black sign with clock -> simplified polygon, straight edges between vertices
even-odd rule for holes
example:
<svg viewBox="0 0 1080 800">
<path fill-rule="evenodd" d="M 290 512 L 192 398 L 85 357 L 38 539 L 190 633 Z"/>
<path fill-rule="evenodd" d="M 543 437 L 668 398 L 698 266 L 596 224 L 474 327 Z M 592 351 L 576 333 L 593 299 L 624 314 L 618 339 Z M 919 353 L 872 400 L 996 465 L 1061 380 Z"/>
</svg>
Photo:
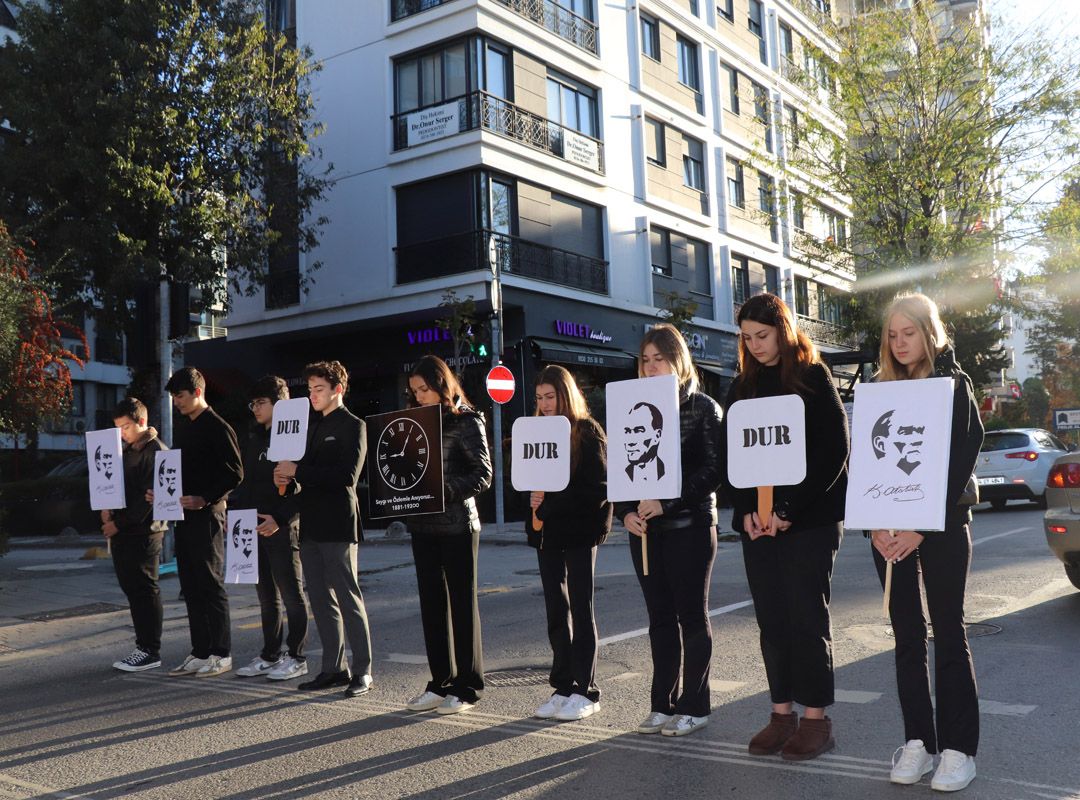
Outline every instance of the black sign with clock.
<svg viewBox="0 0 1080 800">
<path fill-rule="evenodd" d="M 366 422 L 371 445 L 368 450 L 368 476 L 371 518 L 381 518 L 440 512 L 444 510 L 441 438 L 441 408 L 436 405 L 368 416 Z"/>
</svg>

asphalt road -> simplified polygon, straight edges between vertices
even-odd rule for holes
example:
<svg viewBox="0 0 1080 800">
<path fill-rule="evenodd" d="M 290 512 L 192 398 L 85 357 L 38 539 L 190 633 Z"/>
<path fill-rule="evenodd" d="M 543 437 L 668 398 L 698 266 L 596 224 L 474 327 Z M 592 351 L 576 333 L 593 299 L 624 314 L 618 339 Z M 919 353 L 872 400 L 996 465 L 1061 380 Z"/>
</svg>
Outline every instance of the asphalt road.
<svg viewBox="0 0 1080 800">
<path fill-rule="evenodd" d="M 34 608 L 123 603 L 107 562 L 76 562 L 76 551 L 16 550 L 0 560 L 0 797 L 430 798 L 563 797 L 897 798 L 931 795 L 928 778 L 920 786 L 900 787 L 887 783 L 890 756 L 902 739 L 891 648 L 867 541 L 849 533 L 840 551 L 832 586 L 838 702 L 831 710 L 839 746 L 835 752 L 801 766 L 747 755 L 745 744 L 768 717 L 769 704 L 738 542 L 722 542 L 714 570 L 710 606 L 714 610 L 713 711 L 710 727 L 680 740 L 636 735 L 632 730 L 648 710 L 649 653 L 644 606 L 622 534 L 600 549 L 596 601 L 602 640 L 598 678 L 604 694 L 600 714 L 576 724 L 531 720 L 531 711 L 550 693 L 543 683 L 549 655 L 535 552 L 519 544 L 487 542 L 480 553 L 482 630 L 490 689 L 473 712 L 449 718 L 403 711 L 404 700 L 422 689 L 427 675 L 408 543 L 382 542 L 362 547 L 363 584 L 375 646 L 374 691 L 351 701 L 334 692 L 313 696 L 256 678 L 170 679 L 162 670 L 124 676 L 108 666 L 132 647 L 129 620 L 122 609 L 67 619 L 32 620 Z M 1080 695 L 1076 690 L 1080 652 L 1080 598 L 1045 545 L 1039 510 L 1016 504 L 1002 512 L 977 512 L 967 611 L 983 709 L 977 780 L 961 795 L 968 798 L 1080 798 Z M 253 588 L 232 587 L 236 666 L 259 652 L 258 610 Z M 180 661 L 187 650 L 186 626 L 174 578 L 166 578 L 165 666 Z"/>
</svg>

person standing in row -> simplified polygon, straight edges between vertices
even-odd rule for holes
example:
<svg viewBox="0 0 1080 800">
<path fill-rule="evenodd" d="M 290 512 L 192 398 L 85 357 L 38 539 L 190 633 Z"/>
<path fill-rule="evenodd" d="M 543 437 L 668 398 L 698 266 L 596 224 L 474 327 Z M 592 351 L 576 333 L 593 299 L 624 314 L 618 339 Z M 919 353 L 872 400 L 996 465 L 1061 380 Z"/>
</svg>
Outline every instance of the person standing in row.
<svg viewBox="0 0 1080 800">
<path fill-rule="evenodd" d="M 894 754 L 891 782 L 912 785 L 933 769 L 933 753 L 942 754 L 930 786 L 938 791 L 956 791 L 967 787 L 976 775 L 975 759 L 979 738 L 979 707 L 974 668 L 964 622 L 964 599 L 972 552 L 969 499 L 964 497 L 983 439 L 983 429 L 970 378 L 958 366 L 935 303 L 921 293 L 898 297 L 886 312 L 883 322 L 878 382 L 936 377 L 953 378 L 954 389 L 944 532 L 931 532 L 875 530 L 871 533 L 875 566 L 884 587 L 887 561 L 894 562 L 889 612 L 895 639 L 896 677 L 907 742 Z M 928 669 L 928 634 L 919 585 L 921 575 L 934 634 L 936 710 L 932 699 Z"/>
<path fill-rule="evenodd" d="M 492 471 L 482 416 L 471 407 L 455 376 L 443 360 L 429 354 L 418 361 L 409 376 L 410 407 L 438 404 L 442 410 L 442 449 L 445 511 L 411 517 L 408 524 L 414 557 L 425 645 L 432 678 L 425 690 L 408 701 L 407 708 L 413 711 L 435 710 L 441 714 L 455 714 L 472 709 L 484 690 L 483 660 L 477 590 L 477 567 L 480 527 L 475 498 L 491 485 Z"/>
<path fill-rule="evenodd" d="M 307 675 L 308 669 L 303 652 L 308 632 L 308 607 L 304 596 L 299 548 L 299 516 L 294 502 L 279 493 L 273 474 L 275 464 L 267 458 L 275 402 L 289 398 L 289 391 L 284 379 L 269 374 L 257 380 L 249 393 L 249 407 L 255 419 L 243 452 L 245 479 L 230 499 L 235 508 L 256 508 L 258 513 L 258 594 L 263 637 L 262 649 L 259 656 L 237 671 L 239 677 L 264 676 L 272 680 L 287 680 Z M 287 651 L 282 651 L 285 629 L 283 614 L 287 615 L 288 624 Z"/>
<path fill-rule="evenodd" d="M 607 499 L 606 435 L 601 427 L 589 414 L 588 405 L 572 375 L 562 366 L 548 365 L 537 375 L 535 392 L 536 416 L 564 416 L 571 424 L 570 479 L 566 489 L 558 492 L 531 492 L 530 505 L 534 516 L 543 526 L 538 532 L 527 522 L 528 542 L 538 550 L 539 569 L 544 593 L 548 635 L 554 653 L 549 681 L 555 692 L 534 712 L 537 719 L 582 720 L 599 710 L 600 691 L 595 684 L 598 644 L 593 602 L 597 548 L 611 531 L 612 508 Z"/>
<path fill-rule="evenodd" d="M 146 493 L 154 484 L 155 453 L 166 448 L 157 435 L 157 431 L 148 425 L 148 414 L 145 405 L 136 398 L 129 397 L 119 403 L 113 412 L 113 423 L 119 428 L 123 446 L 122 454 L 125 495 L 125 508 L 101 512 L 103 534 L 109 539 L 112 559 L 119 583 L 127 598 L 135 631 L 136 647 L 131 654 L 113 664 L 114 669 L 129 672 L 139 672 L 159 667 L 163 619 L 163 609 L 158 581 L 158 573 L 164 535 L 168 523 L 152 520 L 153 509 L 146 499 Z"/>
<path fill-rule="evenodd" d="M 795 325 L 790 309 L 774 294 L 759 294 L 746 301 L 739 309 L 739 373 L 728 393 L 724 410 L 740 400 L 795 394 L 804 400 L 806 425 L 806 478 L 796 486 L 776 486 L 772 514 L 766 520 L 758 517 L 756 489 L 734 489 L 724 468 L 725 487 L 734 506 L 733 528 L 741 534 L 745 568 L 757 618 L 772 707 L 770 723 L 750 740 L 749 753 L 756 755 L 780 754 L 786 761 L 810 760 L 835 747 L 831 720 L 824 712 L 835 700 L 830 610 L 832 566 L 842 537 L 849 445 L 846 415 L 828 368 L 822 363 L 814 345 Z M 792 705 L 796 703 L 806 708 L 801 723 Z M 726 458 L 728 429 L 725 423 L 723 448 Z"/>
<path fill-rule="evenodd" d="M 683 736 L 694 732 L 709 723 L 711 708 L 709 677 L 712 648 L 712 634 L 707 605 L 712 567 L 717 547 L 716 489 L 720 483 L 720 445 L 721 409 L 713 399 L 698 391 L 698 378 L 683 336 L 672 324 L 656 324 L 642 339 L 639 355 L 639 377 L 676 375 L 679 385 L 682 492 L 679 498 L 664 500 L 644 499 L 637 503 L 616 503 L 615 512 L 630 533 L 631 554 L 647 607 L 653 671 L 649 714 L 638 727 L 638 733 Z M 642 548 L 648 547 L 649 575 L 644 574 Z"/>
<path fill-rule="evenodd" d="M 357 576 L 358 541 L 363 540 L 356 488 L 366 455 L 366 424 L 345 407 L 344 398 L 348 384 L 348 372 L 339 361 L 309 363 L 303 372 L 315 418 L 310 424 L 305 454 L 299 462 L 280 461 L 274 469 L 274 483 L 283 487 L 294 481 L 300 486 L 297 496 L 301 523 L 300 550 L 302 565 L 315 622 L 323 648 L 321 672 L 312 680 L 299 684 L 300 690 L 316 690 L 344 686 L 346 697 L 360 696 L 370 691 L 372 658 L 368 619 Z M 345 637 L 352 652 L 352 674 L 345 659 Z"/>
<path fill-rule="evenodd" d="M 194 674 L 199 677 L 213 676 L 232 669 L 229 603 L 224 581 L 224 554 L 228 496 L 243 480 L 242 462 L 235 432 L 207 403 L 205 396 L 205 378 L 196 368 L 184 367 L 173 374 L 165 386 L 182 418 L 175 427 L 174 446 L 181 451 L 182 494 L 180 502 L 185 518 L 175 524 L 175 544 L 178 573 L 187 609 L 192 647 L 190 655 L 169 673 L 174 676 Z"/>
</svg>

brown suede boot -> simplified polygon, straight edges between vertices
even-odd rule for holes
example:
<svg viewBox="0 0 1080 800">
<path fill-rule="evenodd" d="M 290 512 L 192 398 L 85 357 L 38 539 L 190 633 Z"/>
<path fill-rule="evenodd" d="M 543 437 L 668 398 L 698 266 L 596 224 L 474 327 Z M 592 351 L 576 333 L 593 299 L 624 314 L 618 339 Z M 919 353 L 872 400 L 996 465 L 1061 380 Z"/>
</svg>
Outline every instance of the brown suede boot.
<svg viewBox="0 0 1080 800">
<path fill-rule="evenodd" d="M 796 733 L 798 726 L 798 715 L 794 712 L 787 714 L 779 714 L 772 712 L 769 724 L 752 738 L 749 744 L 749 753 L 755 755 L 771 755 L 780 751 L 788 740 Z"/>
<path fill-rule="evenodd" d="M 795 735 L 791 737 L 783 747 L 781 753 L 783 759 L 791 761 L 802 761 L 814 759 L 835 747 L 835 740 L 832 735 L 832 728 L 831 719 L 827 716 L 823 719 L 809 719 L 804 716 L 799 723 L 798 730 Z"/>
</svg>

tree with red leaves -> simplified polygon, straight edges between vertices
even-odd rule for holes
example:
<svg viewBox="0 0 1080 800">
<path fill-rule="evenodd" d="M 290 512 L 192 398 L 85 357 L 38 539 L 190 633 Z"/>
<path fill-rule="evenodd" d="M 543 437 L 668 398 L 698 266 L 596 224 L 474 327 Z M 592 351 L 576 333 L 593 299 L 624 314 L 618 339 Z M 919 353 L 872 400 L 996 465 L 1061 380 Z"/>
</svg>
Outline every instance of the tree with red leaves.
<svg viewBox="0 0 1080 800">
<path fill-rule="evenodd" d="M 24 437 L 33 445 L 42 424 L 60 419 L 72 402 L 71 362 L 83 368 L 88 352 L 87 339 L 81 329 L 56 317 L 50 295 L 35 279 L 31 263 L 24 250 L 10 236 L 4 224 L 0 221 L 0 432 Z M 65 338 L 76 340 L 82 347 L 82 357 L 64 343 Z"/>
</svg>

